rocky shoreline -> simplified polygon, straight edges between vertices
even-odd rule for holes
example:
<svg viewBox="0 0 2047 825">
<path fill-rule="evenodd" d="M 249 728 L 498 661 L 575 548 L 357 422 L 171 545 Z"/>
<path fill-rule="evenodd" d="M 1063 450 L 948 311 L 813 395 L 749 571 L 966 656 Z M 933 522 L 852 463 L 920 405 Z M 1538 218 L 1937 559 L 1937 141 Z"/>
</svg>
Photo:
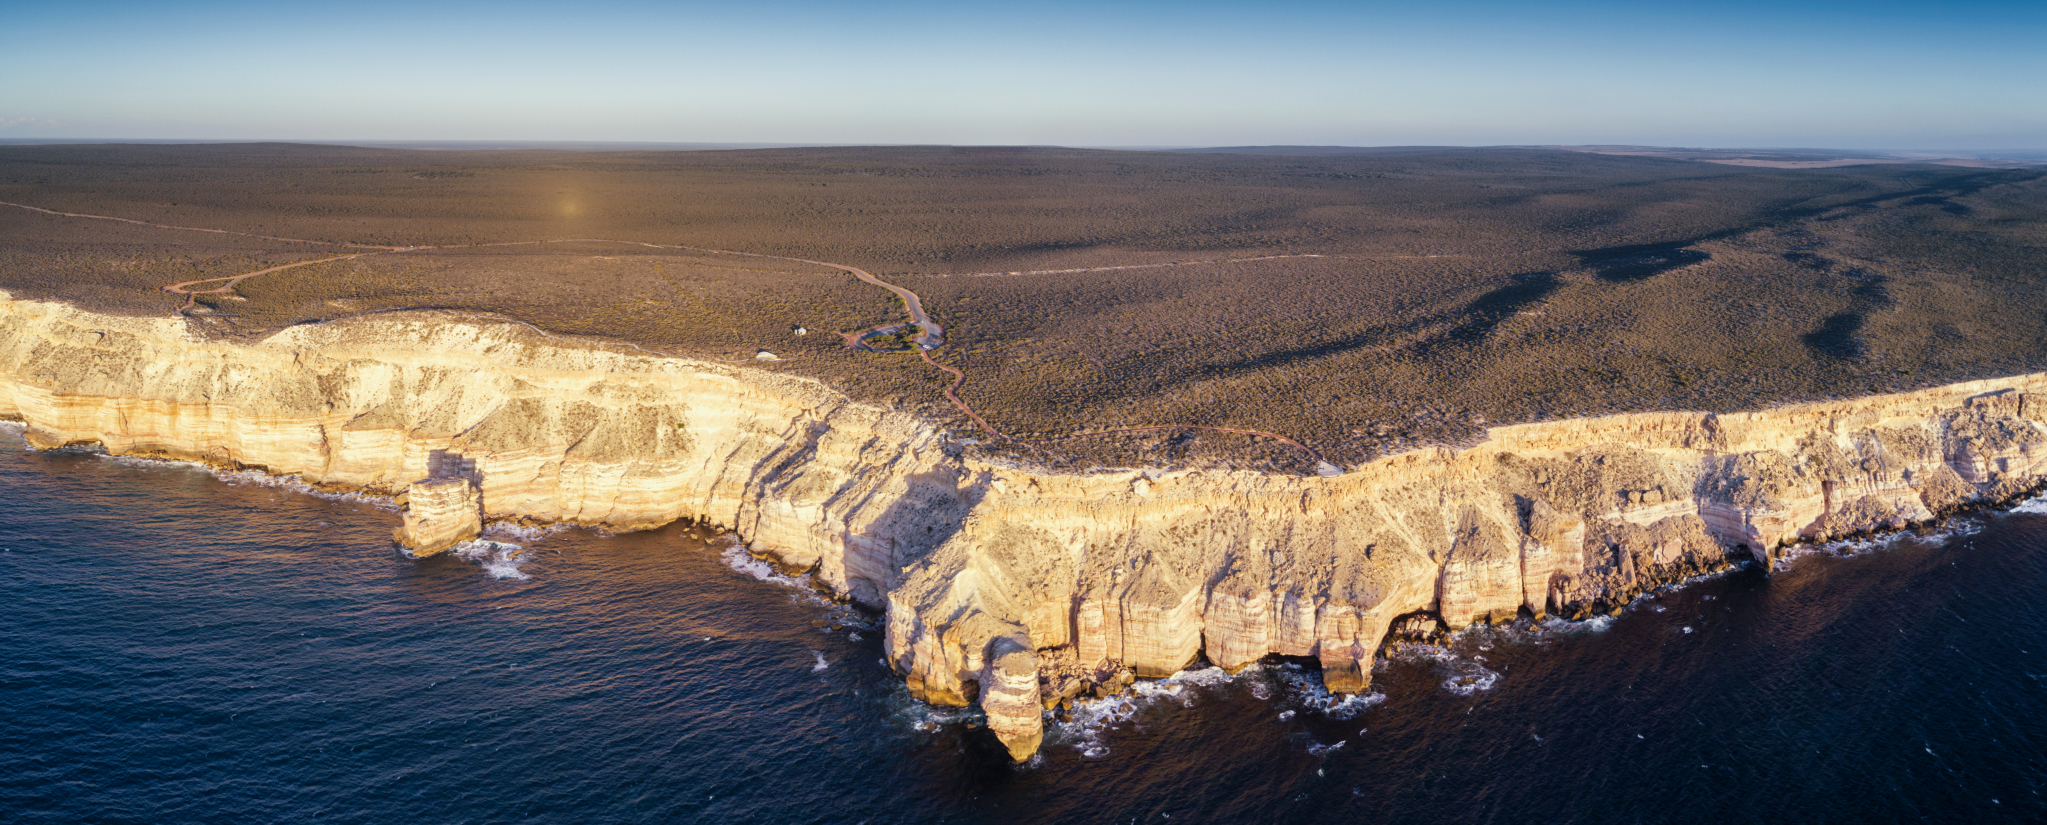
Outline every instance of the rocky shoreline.
<svg viewBox="0 0 2047 825">
<path fill-rule="evenodd" d="M 1363 693 L 1382 645 L 1485 622 L 1611 613 L 1645 590 L 1754 558 L 1768 565 L 1785 545 L 1929 523 L 1957 509 L 2013 500 L 2039 488 L 2047 455 L 2047 376 L 2037 374 L 1736 414 L 1644 413 L 1493 428 L 1479 444 L 1389 455 L 1328 478 L 1204 470 L 1047 473 L 965 455 L 951 435 L 913 415 L 854 402 L 812 380 L 539 337 L 517 326 L 420 312 L 295 327 L 250 345 L 202 340 L 177 320 L 104 316 L 0 295 L 0 418 L 18 420 L 33 447 L 99 444 L 112 454 L 175 458 L 294 476 L 318 486 L 404 496 L 417 504 L 400 533 L 423 550 L 469 531 L 469 521 L 525 519 L 633 530 L 684 520 L 735 530 L 754 554 L 811 574 L 821 589 L 885 614 L 887 659 L 922 701 L 982 707 L 990 728 L 1019 760 L 1037 750 L 1048 708 L 1207 661 L 1234 671 L 1271 656 L 1315 659 L 1330 692 Z"/>
</svg>

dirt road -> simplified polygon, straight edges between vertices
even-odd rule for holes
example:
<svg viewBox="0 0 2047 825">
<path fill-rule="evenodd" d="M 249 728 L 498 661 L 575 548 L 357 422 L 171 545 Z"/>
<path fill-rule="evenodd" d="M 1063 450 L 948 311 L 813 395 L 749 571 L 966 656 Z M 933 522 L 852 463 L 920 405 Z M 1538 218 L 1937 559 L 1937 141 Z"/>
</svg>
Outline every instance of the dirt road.
<svg viewBox="0 0 2047 825">
<path fill-rule="evenodd" d="M 54 216 L 112 221 L 153 228 L 169 230 L 203 232 L 285 242 L 348 247 L 389 251 L 401 251 L 409 248 L 342 242 L 321 241 L 273 236 L 225 230 L 160 224 L 117 217 L 56 211 L 22 204 L 0 201 L 0 205 L 11 206 Z"/>
<path fill-rule="evenodd" d="M 189 311 L 193 306 L 197 294 L 230 294 L 236 284 L 248 278 L 309 265 L 357 258 L 374 254 L 384 254 L 376 252 L 367 252 L 292 263 L 237 275 L 194 280 L 163 286 L 163 291 L 187 296 L 187 302 L 180 308 L 180 312 Z M 221 286 L 211 289 L 193 289 L 195 285 L 214 282 L 221 281 Z"/>
<path fill-rule="evenodd" d="M 1229 264 L 1300 258 L 1323 258 L 1328 256 L 1320 254 L 1296 254 L 1292 255 L 1279 255 L 1244 258 L 1170 262 L 1082 268 L 973 273 L 941 273 L 930 276 L 943 278 L 962 277 L 999 277 L 1056 274 L 1071 274 L 1208 265 Z"/>
<path fill-rule="evenodd" d="M 952 375 L 953 381 L 941 390 L 949 402 L 992 437 L 1018 444 L 1031 443 L 1000 432 L 971 408 L 957 393 L 967 380 L 964 371 L 937 362 L 930 353 L 944 345 L 943 327 L 929 317 L 916 292 L 875 277 L 863 269 L 849 265 L 783 256 L 671 244 L 605 239 L 577 238 L 535 241 L 505 242 L 473 245 L 490 247 L 560 243 L 610 243 L 802 263 L 839 270 L 897 295 L 920 334 L 914 339 L 926 364 Z M 376 255 L 468 247 L 472 245 L 432 246 L 389 246 L 289 238 L 206 228 L 160 224 L 118 217 L 62 212 L 0 200 L 0 204 L 55 216 L 112 221 L 165 230 L 207 232 L 268 240 L 364 249 L 371 251 L 291 263 L 236 275 L 184 281 L 162 287 L 167 292 L 188 297 L 179 314 L 190 310 L 199 294 L 230 294 L 238 283 L 253 277 L 316 264 Z M 1295 448 L 1317 462 L 1318 472 L 1326 476 L 1341 472 L 1314 450 L 1286 436 L 1260 431 L 1193 425 L 1161 425 L 1100 430 L 1034 440 L 1045 442 L 1112 434 L 1176 430 L 1209 431 L 1274 439 Z M 1136 269 L 1188 264 L 1148 264 L 1075 270 L 1053 270 L 1035 274 Z M 1295 257 L 1323 257 L 1318 255 L 1283 255 L 1196 263 L 1233 263 Z M 528 327 L 548 338 L 560 337 L 517 319 L 504 319 Z M 626 344 L 649 354 L 672 355 Z M 198 290 L 199 285 L 220 282 L 220 286 Z"/>
</svg>

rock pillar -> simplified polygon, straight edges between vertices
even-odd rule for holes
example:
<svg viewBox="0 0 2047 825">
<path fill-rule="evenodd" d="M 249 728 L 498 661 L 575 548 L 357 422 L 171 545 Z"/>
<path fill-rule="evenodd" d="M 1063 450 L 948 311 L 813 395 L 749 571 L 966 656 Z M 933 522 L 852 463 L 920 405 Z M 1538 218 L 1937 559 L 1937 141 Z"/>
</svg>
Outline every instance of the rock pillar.
<svg viewBox="0 0 2047 825">
<path fill-rule="evenodd" d="M 1012 758 L 1019 762 L 1026 760 L 1038 750 L 1043 737 L 1043 721 L 1036 655 L 1028 646 L 1008 637 L 999 637 L 992 641 L 982 681 L 981 706 L 987 717 L 987 725 L 1007 749 Z"/>
<path fill-rule="evenodd" d="M 413 557 L 424 557 L 439 553 L 454 545 L 477 537 L 481 531 L 481 511 L 478 491 L 468 478 L 432 478 L 411 485 L 408 489 L 403 521 L 394 538 Z"/>
</svg>

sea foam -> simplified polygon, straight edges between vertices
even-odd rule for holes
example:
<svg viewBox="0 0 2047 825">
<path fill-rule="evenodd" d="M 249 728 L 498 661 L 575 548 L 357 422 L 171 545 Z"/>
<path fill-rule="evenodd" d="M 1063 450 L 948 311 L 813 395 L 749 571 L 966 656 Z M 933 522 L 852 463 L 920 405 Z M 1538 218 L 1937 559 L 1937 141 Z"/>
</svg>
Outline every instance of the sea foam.
<svg viewBox="0 0 2047 825">
<path fill-rule="evenodd" d="M 726 533 L 711 539 L 712 545 L 723 545 L 720 556 L 727 566 L 758 580 L 808 592 L 812 591 L 809 574 L 794 576 L 782 574 L 766 561 L 752 556 L 737 535 Z"/>
<path fill-rule="evenodd" d="M 1287 688 L 1287 699 L 1304 709 L 1332 719 L 1348 720 L 1385 701 L 1388 696 L 1377 692 L 1357 694 L 1332 694 L 1325 687 L 1319 673 L 1297 663 L 1289 662 L 1270 669 L 1270 678 Z"/>
<path fill-rule="evenodd" d="M 227 470 L 194 461 L 111 455 L 95 452 L 105 460 L 121 466 L 145 470 L 179 469 L 205 473 L 230 486 L 268 488 L 340 503 L 362 504 L 389 511 L 401 510 L 393 498 L 362 492 L 335 492 L 321 489 L 305 481 L 297 475 L 277 476 L 258 470 Z"/>
<path fill-rule="evenodd" d="M 1421 644 L 1407 646 L 1393 653 L 1391 658 L 1402 661 L 1429 664 L 1444 678 L 1440 686 L 1449 693 L 1469 697 L 1479 692 L 1490 690 L 1498 684 L 1503 675 L 1485 666 L 1483 656 L 1461 652 L 1453 648 L 1437 645 Z"/>
<path fill-rule="evenodd" d="M 531 578 L 518 568 L 526 559 L 524 548 L 520 545 L 486 539 L 475 539 L 454 546 L 448 551 L 459 558 L 476 563 L 495 580 L 526 580 Z"/>
<path fill-rule="evenodd" d="M 1234 678 L 1216 666 L 1199 669 L 1183 671 L 1162 679 L 1135 682 L 1123 695 L 1075 702 L 1067 720 L 1049 726 L 1058 741 L 1072 745 L 1084 759 L 1101 759 L 1112 753 L 1106 741 L 1108 731 L 1133 722 L 1146 708 L 1168 702 L 1185 707 L 1194 707 L 1197 689 L 1225 685 Z"/>
<path fill-rule="evenodd" d="M 1316 673 L 1296 663 L 1274 665 L 1254 664 L 1233 675 L 1214 665 L 1183 671 L 1162 679 L 1137 681 L 1122 695 L 1075 702 L 1066 720 L 1047 723 L 1054 742 L 1074 747 L 1084 759 L 1101 759 L 1111 754 L 1108 740 L 1112 731 L 1135 723 L 1148 709 L 1195 708 L 1203 693 L 1222 690 L 1233 684 L 1245 684 L 1254 698 L 1268 701 L 1278 688 L 1289 707 L 1278 714 L 1279 721 L 1289 721 L 1304 710 L 1330 719 L 1350 719 L 1387 700 L 1384 694 L 1331 695 L 1322 685 Z"/>
<path fill-rule="evenodd" d="M 485 526 L 482 533 L 486 537 L 506 541 L 518 542 L 522 541 L 529 542 L 538 541 L 554 534 L 568 529 L 567 525 L 560 524 L 528 525 L 515 522 L 496 522 Z"/>
</svg>

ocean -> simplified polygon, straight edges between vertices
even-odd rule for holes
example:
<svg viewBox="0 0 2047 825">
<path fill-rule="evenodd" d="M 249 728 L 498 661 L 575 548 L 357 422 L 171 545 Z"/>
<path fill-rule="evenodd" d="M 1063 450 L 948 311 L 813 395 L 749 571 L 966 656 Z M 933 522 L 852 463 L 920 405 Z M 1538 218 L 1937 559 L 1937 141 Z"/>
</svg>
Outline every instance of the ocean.
<svg viewBox="0 0 2047 825">
<path fill-rule="evenodd" d="M 2047 502 L 1961 519 L 1941 532 L 1811 549 L 1771 575 L 1747 568 L 1644 597 L 1618 618 L 1464 633 L 1445 646 L 1401 650 L 1375 670 L 1374 694 L 1339 701 L 1322 693 L 1310 668 L 1276 661 L 1233 675 L 1201 668 L 1077 710 L 1054 725 L 1039 758 L 1013 766 L 972 712 L 919 705 L 882 663 L 877 618 L 834 604 L 744 556 L 730 540 L 682 525 L 619 536 L 581 529 L 497 530 L 459 553 L 412 561 L 391 547 L 396 508 L 375 498 L 325 495 L 293 482 L 182 464 L 23 449 L 17 428 L 0 428 L 0 820 L 13 823 L 507 823 L 1520 822 L 2047 822 Z"/>
</svg>

